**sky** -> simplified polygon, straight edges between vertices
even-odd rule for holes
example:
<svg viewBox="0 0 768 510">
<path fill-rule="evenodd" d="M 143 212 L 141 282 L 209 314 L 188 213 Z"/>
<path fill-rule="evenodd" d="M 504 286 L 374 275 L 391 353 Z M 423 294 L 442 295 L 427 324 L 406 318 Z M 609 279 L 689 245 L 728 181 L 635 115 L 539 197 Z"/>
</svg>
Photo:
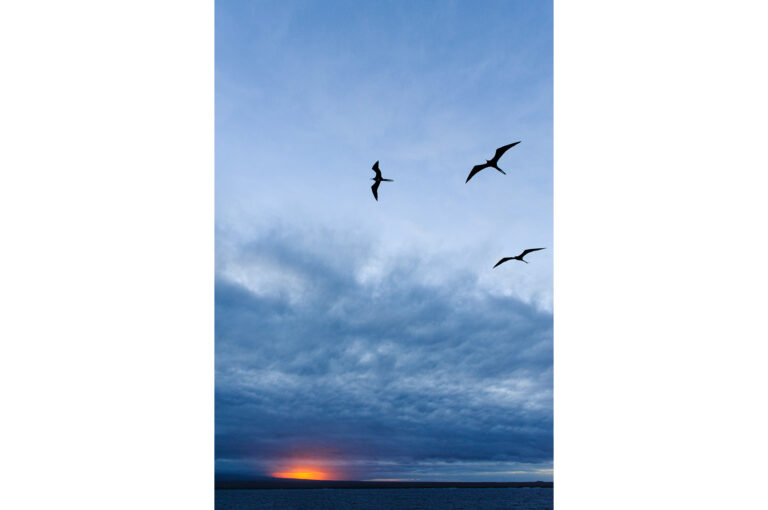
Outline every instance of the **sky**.
<svg viewBox="0 0 768 510">
<path fill-rule="evenodd" d="M 458 2 L 216 1 L 216 474 L 220 477 L 302 476 L 327 479 L 493 481 L 552 480 L 552 283 L 552 7 L 550 2 L 512 1 Z M 499 161 L 507 176 L 487 168 L 465 184 L 470 168 L 491 158 L 497 147 L 520 140 Z M 378 160 L 384 177 L 395 180 L 380 186 L 378 203 L 371 194 L 372 164 Z M 498 260 L 533 247 L 547 247 L 526 257 L 530 264 L 511 261 L 492 270 Z"/>
</svg>

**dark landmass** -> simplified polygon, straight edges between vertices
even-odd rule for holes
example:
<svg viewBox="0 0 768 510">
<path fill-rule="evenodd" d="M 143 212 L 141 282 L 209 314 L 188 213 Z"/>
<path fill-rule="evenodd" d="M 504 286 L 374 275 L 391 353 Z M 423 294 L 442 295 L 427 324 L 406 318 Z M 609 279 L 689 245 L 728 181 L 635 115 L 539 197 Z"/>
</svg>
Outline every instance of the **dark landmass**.
<svg viewBox="0 0 768 510">
<path fill-rule="evenodd" d="M 242 490 L 263 489 L 393 489 L 416 488 L 553 488 L 553 482 L 542 481 L 526 482 L 433 482 L 381 481 L 331 481 L 288 479 L 261 479 L 257 480 L 216 480 L 215 489 L 238 489 Z"/>
</svg>

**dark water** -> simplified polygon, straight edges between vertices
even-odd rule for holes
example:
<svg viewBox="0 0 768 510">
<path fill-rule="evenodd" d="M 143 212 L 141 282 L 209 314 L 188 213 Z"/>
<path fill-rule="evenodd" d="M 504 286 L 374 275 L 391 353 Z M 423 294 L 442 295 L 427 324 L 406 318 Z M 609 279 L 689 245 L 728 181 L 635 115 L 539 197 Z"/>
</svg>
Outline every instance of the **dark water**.
<svg viewBox="0 0 768 510">
<path fill-rule="evenodd" d="M 387 510 L 494 510 L 509 509 L 532 510 L 551 510 L 553 506 L 553 489 L 545 488 L 432 488 L 420 489 L 295 489 L 243 490 L 215 490 L 216 510 Z"/>
</svg>

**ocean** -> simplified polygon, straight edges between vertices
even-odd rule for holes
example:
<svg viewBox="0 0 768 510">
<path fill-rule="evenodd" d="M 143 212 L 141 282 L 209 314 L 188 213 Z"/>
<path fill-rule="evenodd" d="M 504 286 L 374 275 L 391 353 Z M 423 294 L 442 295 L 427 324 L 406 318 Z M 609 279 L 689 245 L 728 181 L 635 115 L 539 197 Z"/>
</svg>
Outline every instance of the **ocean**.
<svg viewBox="0 0 768 510">
<path fill-rule="evenodd" d="M 215 510 L 436 510 L 504 510 L 508 509 L 531 510 L 551 510 L 553 506 L 553 489 L 549 488 L 410 488 L 406 489 L 260 489 L 254 490 L 228 489 L 219 489 L 215 491 Z"/>
</svg>

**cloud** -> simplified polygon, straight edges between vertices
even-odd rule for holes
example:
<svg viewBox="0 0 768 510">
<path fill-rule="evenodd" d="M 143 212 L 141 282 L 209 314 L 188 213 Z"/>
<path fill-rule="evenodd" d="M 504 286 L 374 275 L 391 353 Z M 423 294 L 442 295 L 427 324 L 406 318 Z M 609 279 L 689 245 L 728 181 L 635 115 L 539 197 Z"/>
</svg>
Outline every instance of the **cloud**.
<svg viewBox="0 0 768 510">
<path fill-rule="evenodd" d="M 410 254 L 377 259 L 374 242 L 348 241 L 342 233 L 284 229 L 265 233 L 247 242 L 232 242 L 218 254 L 216 289 L 216 450 L 218 472 L 267 473 L 274 463 L 289 456 L 324 458 L 352 477 L 398 478 L 404 476 L 466 478 L 469 473 L 500 473 L 497 477 L 513 480 L 518 472 L 539 473 L 545 480 L 552 460 L 552 314 L 510 296 L 489 295 L 479 286 L 477 275 L 459 271 L 438 276 L 426 269 L 433 262 Z"/>
</svg>

